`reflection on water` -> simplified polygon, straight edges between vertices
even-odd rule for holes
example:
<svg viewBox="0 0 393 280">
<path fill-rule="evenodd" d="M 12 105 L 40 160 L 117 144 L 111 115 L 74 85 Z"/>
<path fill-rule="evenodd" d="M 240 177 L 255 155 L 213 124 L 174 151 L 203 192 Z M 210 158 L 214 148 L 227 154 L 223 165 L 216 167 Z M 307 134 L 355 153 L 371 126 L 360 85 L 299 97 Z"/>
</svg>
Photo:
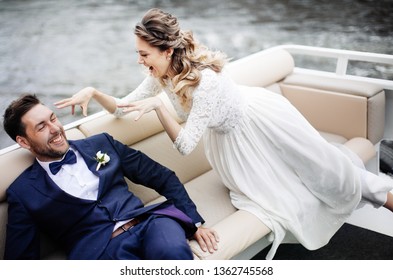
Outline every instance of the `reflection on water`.
<svg viewBox="0 0 393 280">
<path fill-rule="evenodd" d="M 87 1 L 75 0 L 42 0 L 36 1 L 20 0 L 0 1 L 0 107 L 1 115 L 10 101 L 23 92 L 34 92 L 49 106 L 55 101 L 71 95 L 85 86 L 92 86 L 119 97 L 132 90 L 142 80 L 141 67 L 137 64 L 132 30 L 135 24 L 150 7 L 160 7 L 178 16 L 183 29 L 192 29 L 197 39 L 212 48 L 222 50 L 235 59 L 278 44 L 299 44 L 393 54 L 391 44 L 393 31 L 392 8 L 391 1 L 344 0 L 340 1 L 325 0 L 317 1 L 307 0 L 299 1 L 277 0 L 213 0 L 208 2 L 180 0 L 146 0 L 142 1 L 130 0 L 91 0 Z M 81 117 L 70 116 L 70 110 L 56 111 L 64 124 Z M 0 128 L 0 149 L 13 143 Z M 96 112 L 99 108 L 94 102 L 90 108 L 90 113 Z"/>
</svg>

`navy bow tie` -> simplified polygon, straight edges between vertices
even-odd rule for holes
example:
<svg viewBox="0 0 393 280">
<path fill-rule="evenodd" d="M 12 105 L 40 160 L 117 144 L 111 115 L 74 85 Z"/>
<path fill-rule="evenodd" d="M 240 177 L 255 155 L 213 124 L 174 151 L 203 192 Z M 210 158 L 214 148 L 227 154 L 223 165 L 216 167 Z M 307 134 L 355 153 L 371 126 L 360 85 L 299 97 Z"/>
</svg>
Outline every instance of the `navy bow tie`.
<svg viewBox="0 0 393 280">
<path fill-rule="evenodd" d="M 49 164 L 49 167 L 52 174 L 55 175 L 58 173 L 61 168 L 63 164 L 72 164 L 76 163 L 76 156 L 74 152 L 75 151 L 69 150 L 66 154 L 64 158 L 60 161 L 54 162 Z"/>
</svg>

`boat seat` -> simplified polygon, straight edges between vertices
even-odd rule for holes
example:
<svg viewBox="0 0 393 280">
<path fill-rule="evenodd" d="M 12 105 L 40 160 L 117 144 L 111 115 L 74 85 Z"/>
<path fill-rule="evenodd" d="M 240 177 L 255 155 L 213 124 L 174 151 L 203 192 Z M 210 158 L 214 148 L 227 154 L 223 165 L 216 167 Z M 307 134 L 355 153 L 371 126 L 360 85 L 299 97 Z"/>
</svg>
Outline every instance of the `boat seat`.
<svg viewBox="0 0 393 280">
<path fill-rule="evenodd" d="M 350 139 L 356 137 L 361 137 L 369 139 L 374 144 L 378 143 L 384 135 L 385 111 L 380 109 L 385 107 L 385 91 L 379 86 L 364 82 L 350 80 L 340 77 L 322 77 L 304 74 L 293 73 L 289 75 L 280 83 L 281 93 L 293 103 L 297 108 L 311 123 L 316 129 L 327 132 L 332 132 Z"/>
<path fill-rule="evenodd" d="M 194 239 L 189 242 L 196 259 L 250 259 L 271 242 L 266 237 L 270 231 L 268 227 L 250 213 L 236 209 L 231 203 L 228 190 L 206 160 L 202 142 L 189 156 L 181 156 L 173 146 L 154 112 L 145 115 L 136 123 L 132 113 L 120 118 L 101 112 L 97 119 L 88 118 L 79 125 L 66 131 L 68 139 L 79 139 L 102 132 L 107 132 L 123 143 L 145 153 L 157 161 L 173 170 L 184 184 L 199 211 L 206 220 L 206 225 L 216 230 L 220 236 L 219 250 L 213 254 L 203 252 Z M 359 155 L 366 165 L 377 157 L 374 144 L 381 140 L 381 131 L 383 131 L 384 93 L 382 89 L 371 85 L 361 85 L 337 78 L 337 80 L 329 80 L 296 73 L 293 58 L 286 50 L 276 49 L 261 52 L 231 63 L 228 70 L 236 82 L 246 85 L 264 87 L 287 97 L 320 132 L 322 136 L 330 142 L 341 143 Z M 0 153 L 0 235 L 0 258 L 3 257 L 6 232 L 7 211 L 6 190 L 19 174 L 34 161 L 32 157 L 27 151 L 19 148 Z M 147 204 L 153 203 L 164 199 L 154 191 L 128 181 L 129 188 Z M 42 238 L 42 259 L 63 259 L 67 257 L 48 238 Z M 175 117 L 174 111 L 165 95 L 160 96 Z"/>
</svg>

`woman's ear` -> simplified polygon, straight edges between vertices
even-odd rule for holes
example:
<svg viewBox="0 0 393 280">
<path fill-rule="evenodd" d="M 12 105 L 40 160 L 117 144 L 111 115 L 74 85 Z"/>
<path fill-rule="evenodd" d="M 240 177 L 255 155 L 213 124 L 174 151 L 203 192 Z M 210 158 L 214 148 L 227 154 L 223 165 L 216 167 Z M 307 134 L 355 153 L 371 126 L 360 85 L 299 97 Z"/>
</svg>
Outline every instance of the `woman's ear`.
<svg viewBox="0 0 393 280">
<path fill-rule="evenodd" d="M 174 52 L 174 49 L 173 48 L 169 48 L 166 50 L 165 51 L 167 57 L 171 57 Z"/>
</svg>

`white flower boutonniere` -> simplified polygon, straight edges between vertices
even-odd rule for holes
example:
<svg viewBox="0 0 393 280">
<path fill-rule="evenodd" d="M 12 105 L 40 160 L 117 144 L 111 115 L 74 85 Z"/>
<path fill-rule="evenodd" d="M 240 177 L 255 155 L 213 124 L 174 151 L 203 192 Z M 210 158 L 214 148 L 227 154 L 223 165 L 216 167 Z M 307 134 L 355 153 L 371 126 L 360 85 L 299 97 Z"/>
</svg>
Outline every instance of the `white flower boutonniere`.
<svg viewBox="0 0 393 280">
<path fill-rule="evenodd" d="M 98 162 L 96 169 L 97 172 L 100 169 L 101 165 L 104 165 L 110 161 L 110 159 L 109 155 L 106 154 L 108 153 L 103 153 L 100 151 L 99 150 L 96 154 L 95 160 Z"/>
</svg>

